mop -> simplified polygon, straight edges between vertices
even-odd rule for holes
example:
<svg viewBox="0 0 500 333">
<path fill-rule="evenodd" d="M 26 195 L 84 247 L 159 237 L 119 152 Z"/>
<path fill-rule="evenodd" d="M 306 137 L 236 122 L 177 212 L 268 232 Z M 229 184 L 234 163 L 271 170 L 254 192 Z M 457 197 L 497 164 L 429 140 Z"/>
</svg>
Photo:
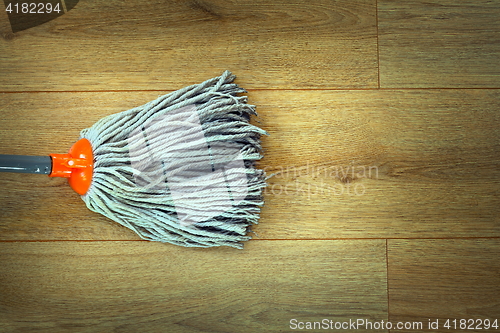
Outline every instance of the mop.
<svg viewBox="0 0 500 333">
<path fill-rule="evenodd" d="M 232 82 L 236 77 L 226 70 L 221 76 L 165 95 L 142 106 L 105 117 L 91 127 L 81 131 L 79 140 L 71 148 L 68 154 L 52 154 L 45 156 L 0 155 L 0 171 L 11 172 L 47 174 L 52 177 L 68 177 L 69 184 L 81 197 L 89 209 L 105 216 L 134 231 L 145 240 L 164 242 L 189 247 L 202 247 L 225 246 L 243 248 L 242 242 L 252 238 L 247 235 L 252 225 L 258 223 L 266 179 L 264 171 L 256 168 L 255 162 L 262 158 L 260 136 L 268 133 L 249 123 L 250 117 L 256 115 L 255 106 L 247 104 L 247 97 L 239 94 L 247 92 Z"/>
</svg>

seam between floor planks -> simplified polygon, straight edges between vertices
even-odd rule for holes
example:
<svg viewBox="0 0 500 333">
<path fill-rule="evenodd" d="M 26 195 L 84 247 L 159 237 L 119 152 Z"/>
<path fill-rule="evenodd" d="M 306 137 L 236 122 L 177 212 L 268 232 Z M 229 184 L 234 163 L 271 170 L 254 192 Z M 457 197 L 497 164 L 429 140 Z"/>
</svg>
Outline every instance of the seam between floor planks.
<svg viewBox="0 0 500 333">
<path fill-rule="evenodd" d="M 258 88 L 250 89 L 246 89 L 247 92 L 274 91 L 333 91 L 331 92 L 340 91 L 344 92 L 353 91 L 419 91 L 448 90 L 500 90 L 500 87 L 437 87 L 415 88 L 410 87 L 398 88 L 392 87 L 386 88 L 383 87 L 379 88 L 319 88 L 315 89 L 303 88 L 282 88 L 262 89 Z M 24 94 L 31 93 L 35 94 L 40 93 L 116 93 L 149 92 L 161 92 L 168 93 L 176 90 L 154 89 L 142 89 L 140 90 L 83 90 L 53 91 L 49 90 L 29 91 L 0 91 L 0 94 Z"/>
<path fill-rule="evenodd" d="M 375 0 L 375 13 L 376 33 L 376 49 L 377 69 L 377 81 L 378 89 L 382 88 L 381 87 L 381 81 L 380 60 L 380 50 L 379 29 L 379 21 L 378 4 L 378 0 Z"/>
<path fill-rule="evenodd" d="M 500 236 L 485 236 L 483 237 L 456 237 L 416 238 L 412 237 L 406 238 L 397 237 L 393 238 L 389 237 L 390 238 L 293 238 L 271 239 L 251 239 L 246 242 L 257 241 L 326 241 L 345 241 L 376 240 L 386 240 L 386 242 L 389 240 L 469 240 L 492 239 L 500 239 Z M 90 239 L 86 240 L 58 239 L 48 239 L 43 240 L 0 240 L 0 243 L 17 243 L 27 242 L 25 243 L 34 242 L 142 242 L 146 243 L 151 241 L 140 239 L 95 239 L 97 240 Z"/>
<path fill-rule="evenodd" d="M 390 295 L 389 276 L 389 250 L 388 239 L 386 239 L 385 242 L 385 251 L 386 271 L 386 286 L 387 306 L 387 320 L 391 322 L 390 311 Z M 388 330 L 389 333 L 392 331 Z"/>
</svg>

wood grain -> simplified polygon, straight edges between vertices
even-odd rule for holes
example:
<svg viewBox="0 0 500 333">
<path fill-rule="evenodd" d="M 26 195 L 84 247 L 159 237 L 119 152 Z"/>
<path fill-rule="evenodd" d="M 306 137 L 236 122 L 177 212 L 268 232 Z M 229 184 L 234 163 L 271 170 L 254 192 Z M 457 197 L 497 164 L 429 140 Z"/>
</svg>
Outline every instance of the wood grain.
<svg viewBox="0 0 500 333">
<path fill-rule="evenodd" d="M 381 87 L 461 87 L 465 88 L 482 87 L 500 87 L 500 45 L 499 41 L 500 27 L 500 2 L 481 0 L 477 1 L 427 0 L 408 1 L 378 0 L 380 75 Z"/>
<path fill-rule="evenodd" d="M 500 326 L 500 266 L 498 259 L 500 252 L 500 239 L 484 239 L 480 240 L 388 240 L 388 275 L 390 314 L 389 320 L 393 322 L 402 321 L 424 321 L 423 329 L 418 331 L 438 331 L 428 329 L 428 318 L 433 322 L 438 319 L 440 323 L 440 332 L 449 331 L 443 327 L 447 319 L 487 319 L 491 320 L 498 319 Z M 455 332 L 484 331 L 484 325 L 482 330 L 449 330 Z M 391 332 L 402 332 L 405 330 L 391 330 Z"/>
<path fill-rule="evenodd" d="M 0 285 L 0 330 L 10 332 L 35 330 L 39 332 L 267 332 L 290 331 L 290 320 L 294 318 L 300 321 L 320 321 L 325 318 L 335 321 L 343 321 L 352 318 L 364 318 L 374 321 L 387 320 L 385 242 L 380 240 L 367 241 L 270 241 L 250 243 L 244 251 L 232 249 L 190 249 L 169 245 L 147 242 L 50 242 L 36 243 L 0 242 Z"/>
<path fill-rule="evenodd" d="M 86 0 L 58 19 L 28 30 L 12 34 L 6 12 L 0 9 L 0 154 L 33 154 L 64 153 L 78 138 L 78 132 L 105 116 L 146 103 L 164 93 L 213 77 L 228 69 L 238 75 L 237 83 L 250 90 L 249 101 L 257 105 L 260 117 L 254 120 L 272 135 L 262 138 L 266 157 L 258 164 L 271 175 L 259 226 L 243 251 L 228 248 L 194 249 L 143 241 L 133 232 L 89 210 L 63 179 L 52 179 L 45 176 L 0 173 L 0 332 L 290 332 L 290 318 L 307 323 L 321 320 L 422 321 L 425 332 L 429 319 L 500 319 L 500 266 L 498 262 L 500 243 L 500 42 L 499 1 L 299 0 L 237 0 L 110 1 Z"/>
<path fill-rule="evenodd" d="M 497 111 L 500 106 L 500 92 L 496 90 L 401 90 L 368 91 L 251 91 L 248 100 L 258 106 L 260 125 L 271 134 L 263 138 L 265 157 L 258 165 L 275 176 L 269 180 L 261 221 L 254 229 L 260 239 L 377 238 L 500 237 L 500 180 L 500 117 Z M 0 95 L 0 153 L 44 155 L 54 152 L 65 152 L 78 137 L 78 132 L 104 116 L 140 105 L 158 96 L 158 92 L 88 93 L 36 93 Z M 78 196 L 61 180 L 38 175 L 19 175 L 2 173 L 0 197 L 0 240 L 76 240 L 139 239 L 134 233 L 105 218 L 88 210 Z"/>
<path fill-rule="evenodd" d="M 500 93 L 496 90 L 472 90 L 468 91 L 442 90 L 417 91 L 409 90 L 380 91 L 294 92 L 260 92 L 253 95 L 252 101 L 259 105 L 265 127 L 272 135 L 265 139 L 266 156 L 263 163 L 269 173 L 278 173 L 270 182 L 266 205 L 263 210 L 263 223 L 256 229 L 260 237 L 279 238 L 362 238 L 367 237 L 396 238 L 417 238 L 491 236 L 499 236 L 499 194 L 500 187 L 499 158 L 500 118 L 497 111 L 500 105 Z"/>
<path fill-rule="evenodd" d="M 220 74 L 223 70 L 228 69 L 242 75 L 246 88 L 321 88 L 344 87 L 376 87 L 378 78 L 375 0 L 337 1 L 322 0 L 266 1 L 187 0 L 126 2 L 115 0 L 105 1 L 79 1 L 77 6 L 65 15 L 40 26 L 13 34 L 7 30 L 0 41 L 0 91 L 59 91 L 177 89 L 178 85 L 192 84 Z"/>
</svg>

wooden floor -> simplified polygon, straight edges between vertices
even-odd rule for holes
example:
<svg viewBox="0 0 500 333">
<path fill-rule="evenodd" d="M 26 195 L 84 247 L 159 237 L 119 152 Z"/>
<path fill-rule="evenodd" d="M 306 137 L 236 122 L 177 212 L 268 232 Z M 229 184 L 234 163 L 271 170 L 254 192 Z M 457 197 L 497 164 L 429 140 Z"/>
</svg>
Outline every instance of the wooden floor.
<svg viewBox="0 0 500 333">
<path fill-rule="evenodd" d="M 226 248 L 195 249 L 142 241 L 133 232 L 90 211 L 64 180 L 41 176 L 0 173 L 0 332 L 274 332 L 313 331 L 358 331 L 395 332 L 500 331 L 500 1 L 291 0 L 266 1 L 244 0 L 109 1 L 83 0 L 64 15 L 39 26 L 13 33 L 5 10 L 0 12 L 0 154 L 43 155 L 66 152 L 82 130 L 104 116 L 135 107 L 170 91 L 217 76 L 226 68 L 238 75 L 237 83 L 248 89 L 249 101 L 258 107 L 260 125 L 271 134 L 263 139 L 265 155 L 259 166 L 274 174 L 265 193 L 266 203 L 253 239 L 241 250 Z"/>
</svg>

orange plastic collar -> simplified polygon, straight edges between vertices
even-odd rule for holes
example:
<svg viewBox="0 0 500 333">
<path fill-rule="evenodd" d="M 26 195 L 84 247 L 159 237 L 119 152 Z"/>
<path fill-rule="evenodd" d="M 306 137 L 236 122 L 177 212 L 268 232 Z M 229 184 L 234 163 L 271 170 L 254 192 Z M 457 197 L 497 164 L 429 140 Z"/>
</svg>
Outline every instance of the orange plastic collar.
<svg viewBox="0 0 500 333">
<path fill-rule="evenodd" d="M 52 171 L 49 177 L 60 177 L 69 178 L 69 183 L 73 190 L 83 196 L 88 190 L 91 184 L 93 173 L 93 154 L 91 145 L 89 140 L 82 138 L 71 147 L 68 154 L 50 154 L 52 161 Z"/>
</svg>

